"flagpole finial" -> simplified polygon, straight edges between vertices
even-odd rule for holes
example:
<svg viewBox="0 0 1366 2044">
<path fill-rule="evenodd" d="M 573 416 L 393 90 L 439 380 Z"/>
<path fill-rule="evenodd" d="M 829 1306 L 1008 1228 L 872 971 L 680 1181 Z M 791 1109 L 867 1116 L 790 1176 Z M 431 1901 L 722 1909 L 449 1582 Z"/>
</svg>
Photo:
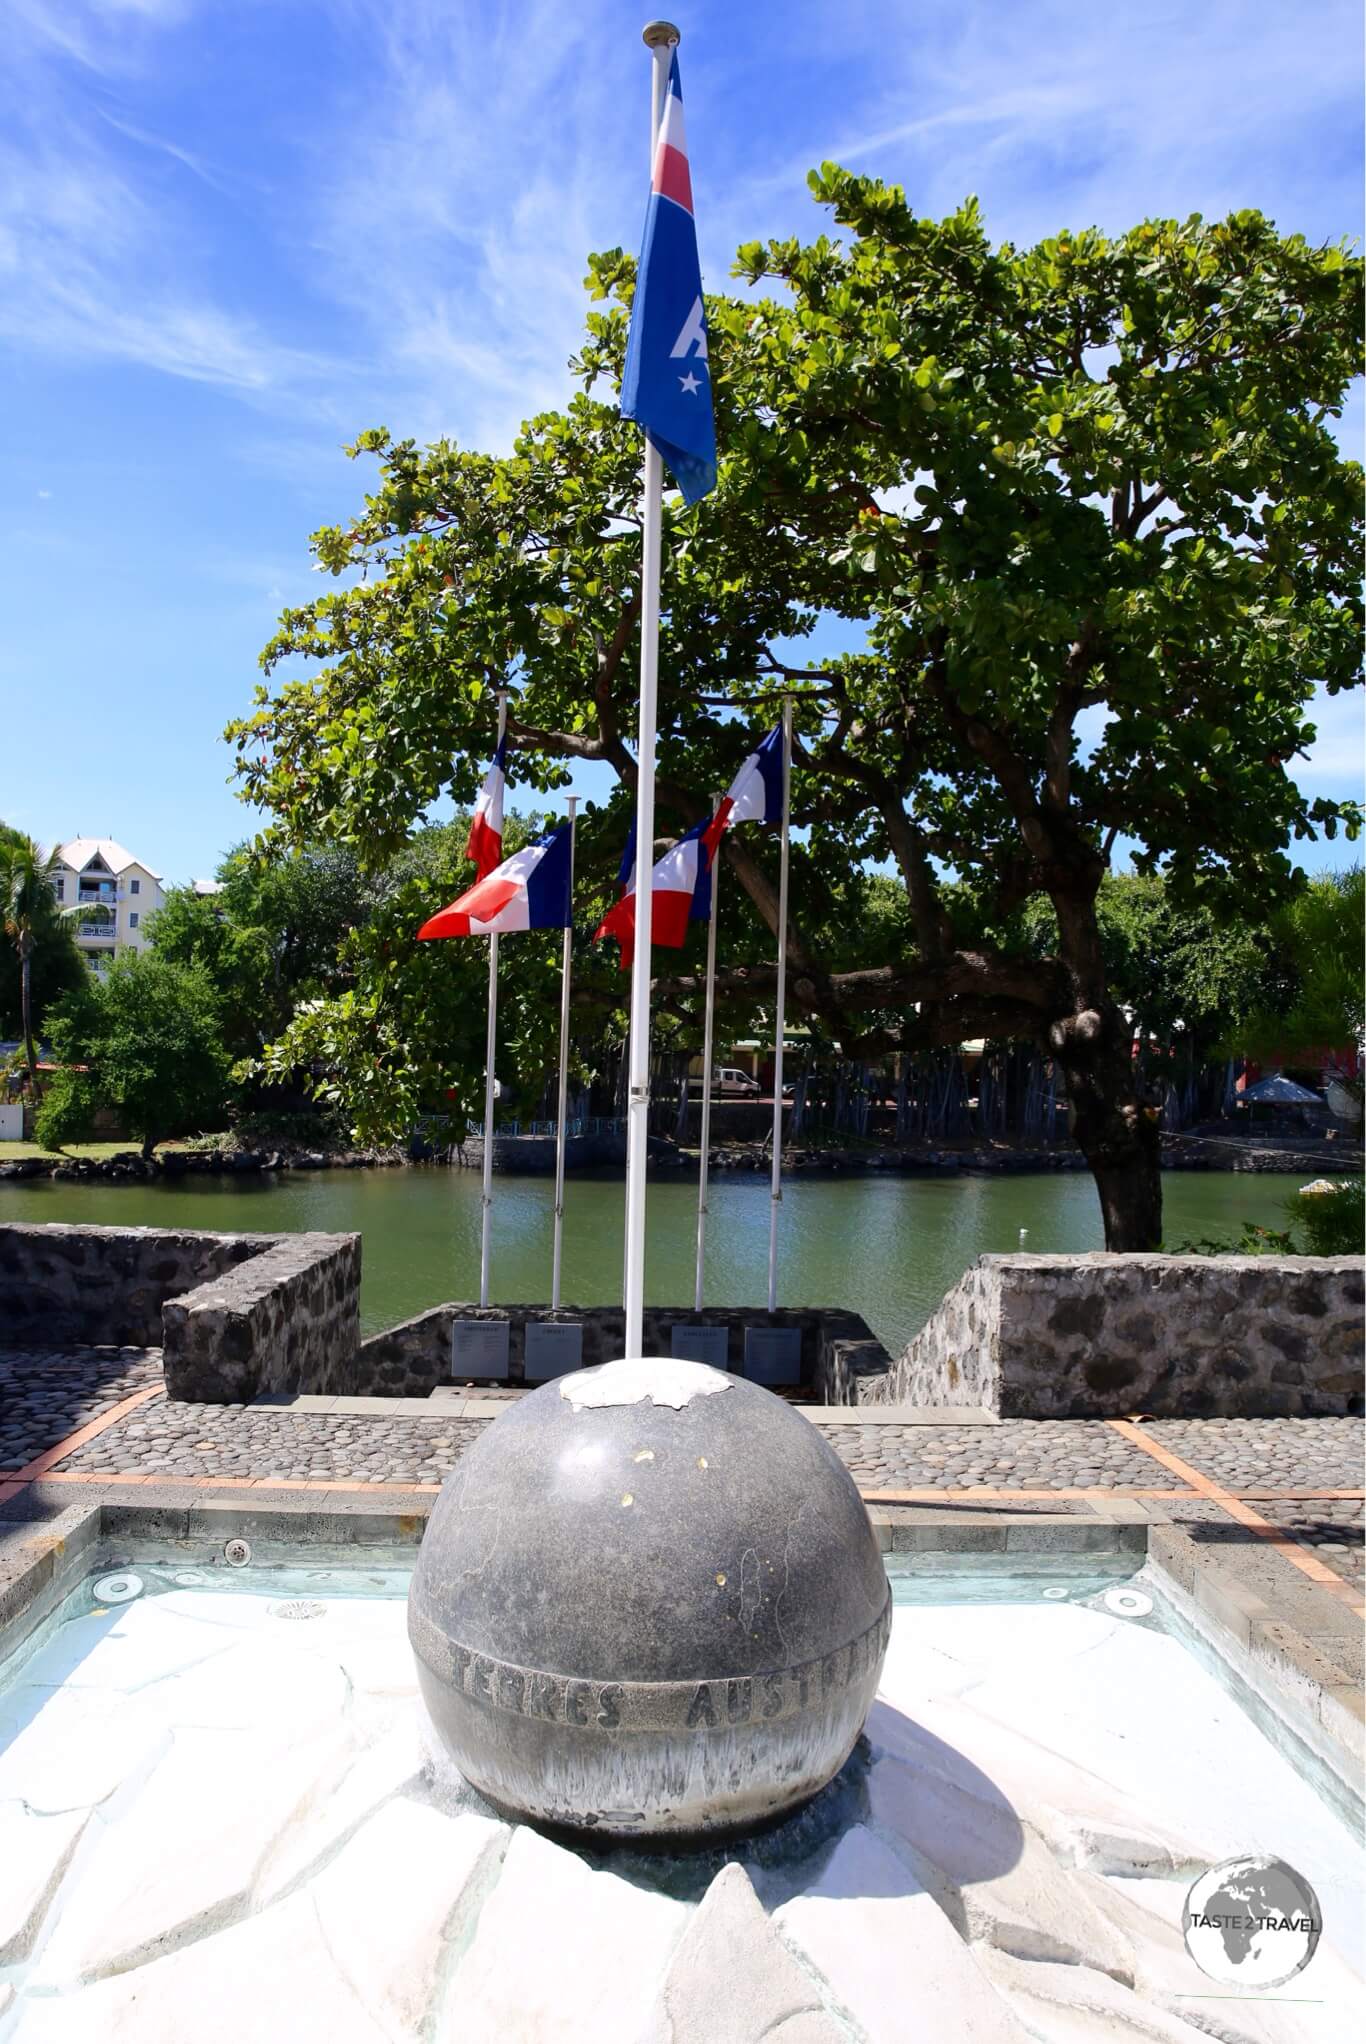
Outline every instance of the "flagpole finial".
<svg viewBox="0 0 1366 2044">
<path fill-rule="evenodd" d="M 649 48 L 677 46 L 681 40 L 680 30 L 672 23 L 662 20 L 656 20 L 647 24 L 642 32 L 642 40 Z"/>
</svg>

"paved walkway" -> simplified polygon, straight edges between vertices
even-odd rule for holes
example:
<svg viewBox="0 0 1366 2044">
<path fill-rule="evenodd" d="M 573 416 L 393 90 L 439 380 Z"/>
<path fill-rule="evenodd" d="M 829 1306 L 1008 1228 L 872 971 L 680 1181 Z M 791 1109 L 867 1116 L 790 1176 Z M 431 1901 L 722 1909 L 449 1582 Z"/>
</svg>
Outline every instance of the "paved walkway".
<svg viewBox="0 0 1366 2044">
<path fill-rule="evenodd" d="M 954 1413 L 865 1415 L 806 1407 L 871 1504 L 895 1510 L 954 1503 L 979 1512 L 1004 1509 L 1238 1524 L 1269 1540 L 1308 1574 L 1339 1589 L 1362 1581 L 1362 1422 L 1358 1420 L 1222 1420 L 965 1422 Z M 45 1496 L 69 1486 L 73 1502 L 84 1486 L 156 1486 L 159 1499 L 187 1486 L 196 1491 L 384 1491 L 392 1498 L 434 1491 L 512 1393 L 462 1395 L 446 1387 L 429 1401 L 321 1398 L 227 1406 L 169 1402 L 162 1389 L 159 1350 L 94 1348 L 74 1351 L 0 1350 L 0 1507 L 40 1484 Z"/>
</svg>

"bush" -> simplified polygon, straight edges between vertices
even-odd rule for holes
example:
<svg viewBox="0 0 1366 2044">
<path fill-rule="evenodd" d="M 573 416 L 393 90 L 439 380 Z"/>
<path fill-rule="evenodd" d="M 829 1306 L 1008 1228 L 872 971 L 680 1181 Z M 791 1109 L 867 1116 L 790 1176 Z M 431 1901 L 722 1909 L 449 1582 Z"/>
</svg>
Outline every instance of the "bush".
<svg viewBox="0 0 1366 2044">
<path fill-rule="evenodd" d="M 1292 1226 L 1303 1233 L 1307 1245 L 1305 1253 L 1325 1257 L 1361 1254 L 1366 1225 L 1366 1182 L 1361 1177 L 1331 1182 L 1332 1190 L 1320 1192 L 1297 1192 L 1286 1205 Z"/>
<path fill-rule="evenodd" d="M 44 1149 L 60 1152 L 70 1143 L 88 1138 L 93 1126 L 98 1100 L 94 1086 L 86 1074 L 68 1070 L 58 1072 L 47 1085 L 35 1117 L 34 1127 L 36 1139 Z"/>
<path fill-rule="evenodd" d="M 1289 1232 L 1272 1230 L 1254 1222 L 1244 1222 L 1239 1236 L 1231 1241 L 1207 1237 L 1185 1240 L 1169 1246 L 1164 1245 L 1164 1254 L 1201 1256 L 1254 1255 L 1283 1256 L 1300 1253 Z"/>
</svg>

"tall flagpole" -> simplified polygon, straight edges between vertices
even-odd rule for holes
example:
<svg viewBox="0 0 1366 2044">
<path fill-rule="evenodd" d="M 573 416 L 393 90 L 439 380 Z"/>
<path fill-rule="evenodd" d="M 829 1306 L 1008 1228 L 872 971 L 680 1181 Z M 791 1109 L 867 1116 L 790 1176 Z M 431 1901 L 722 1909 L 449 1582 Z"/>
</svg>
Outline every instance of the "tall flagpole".
<svg viewBox="0 0 1366 2044">
<path fill-rule="evenodd" d="M 768 1309 L 771 1314 L 777 1306 L 778 1236 L 779 1210 L 782 1198 L 781 1173 L 783 1138 L 783 1072 L 788 906 L 791 759 L 793 706 L 790 698 L 783 703 L 783 797 L 780 858 L 776 1016 L 768 1288 Z"/>
<path fill-rule="evenodd" d="M 625 1356 L 638 1358 L 643 1351 L 646 1166 L 648 1157 L 651 971 L 652 967 L 652 881 L 654 850 L 654 792 L 661 549 L 662 461 L 647 434 L 643 466 L 640 701 L 637 758 L 635 930 L 630 1005 L 625 1277 Z M 644 30 L 644 39 L 652 53 L 650 169 L 652 177 L 659 119 L 668 82 L 672 48 L 681 40 L 672 24 L 655 21 Z"/>
<path fill-rule="evenodd" d="M 489 970 L 482 1177 L 482 1201 L 480 1279 L 480 1306 L 490 1305 L 490 1271 L 494 1129 L 497 995 L 499 937 L 495 931 L 489 935 Z M 507 692 L 500 691 L 498 699 L 498 745 L 502 744 L 506 729 L 507 711 Z"/>
<path fill-rule="evenodd" d="M 700 1311 L 703 1305 L 705 1236 L 708 1210 L 708 1177 L 713 1064 L 714 997 L 717 930 L 722 841 L 717 844 L 712 863 L 710 909 L 707 949 L 704 1037 L 704 1068 L 700 1131 L 699 1193 L 697 1218 L 694 1309 Z M 713 799 L 713 814 L 719 809 L 723 797 L 718 794 Z"/>
<path fill-rule="evenodd" d="M 558 1310 L 561 1300 L 562 1235 L 563 1228 L 570 1002 L 574 857 L 576 795 L 566 797 L 570 835 L 569 846 L 570 919 L 563 931 L 562 979 L 560 1025 L 560 1054 L 558 1088 L 551 1310 Z"/>
</svg>

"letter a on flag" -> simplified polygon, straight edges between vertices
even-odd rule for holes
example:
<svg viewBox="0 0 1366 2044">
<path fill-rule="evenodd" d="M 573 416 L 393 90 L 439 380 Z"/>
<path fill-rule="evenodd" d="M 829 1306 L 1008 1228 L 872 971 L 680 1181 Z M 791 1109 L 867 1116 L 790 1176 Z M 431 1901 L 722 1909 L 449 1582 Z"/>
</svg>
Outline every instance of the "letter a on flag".
<svg viewBox="0 0 1366 2044">
<path fill-rule="evenodd" d="M 621 412 L 644 428 L 689 504 L 695 503 L 716 484 L 716 453 L 707 338 L 677 56 L 673 54 L 658 136 L 622 384 Z"/>
</svg>

